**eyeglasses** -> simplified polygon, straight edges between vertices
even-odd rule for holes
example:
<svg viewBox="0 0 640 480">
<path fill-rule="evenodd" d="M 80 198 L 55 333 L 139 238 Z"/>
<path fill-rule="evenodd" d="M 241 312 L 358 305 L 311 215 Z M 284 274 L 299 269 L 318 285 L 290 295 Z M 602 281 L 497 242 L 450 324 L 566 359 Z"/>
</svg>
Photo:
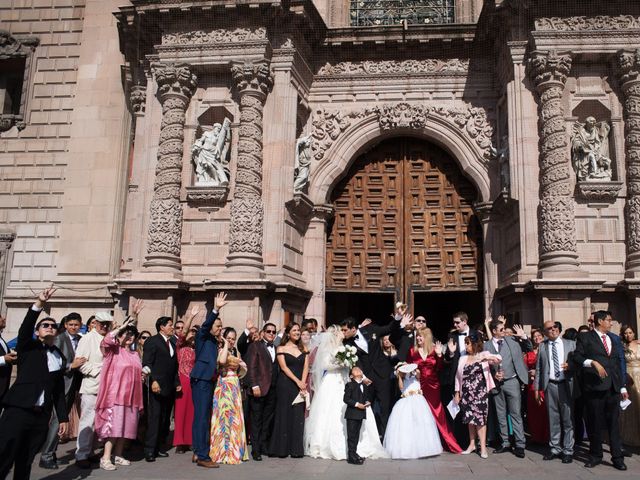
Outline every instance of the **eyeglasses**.
<svg viewBox="0 0 640 480">
<path fill-rule="evenodd" d="M 426 320 L 421 319 L 417 319 L 416 318 L 415 323 L 426 323 Z"/>
<path fill-rule="evenodd" d="M 140 340 L 145 340 L 149 338 L 149 336 L 142 336 L 141 335 Z"/>
<path fill-rule="evenodd" d="M 38 328 L 53 328 L 53 329 L 57 328 L 57 323 L 41 322 Z"/>
<path fill-rule="evenodd" d="M 271 334 L 275 334 L 276 332 L 276 330 L 265 330 L 264 333 Z"/>
</svg>

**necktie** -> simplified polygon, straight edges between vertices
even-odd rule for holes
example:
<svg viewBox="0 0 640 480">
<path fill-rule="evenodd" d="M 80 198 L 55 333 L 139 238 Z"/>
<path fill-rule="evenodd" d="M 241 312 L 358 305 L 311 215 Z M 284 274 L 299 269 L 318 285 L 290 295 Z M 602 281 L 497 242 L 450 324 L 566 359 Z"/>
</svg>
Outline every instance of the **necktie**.
<svg viewBox="0 0 640 480">
<path fill-rule="evenodd" d="M 601 337 L 602 339 L 605 350 L 605 351 L 608 357 L 610 354 L 610 353 L 608 345 L 606 341 L 607 335 L 605 334 L 604 333 Z"/>
<path fill-rule="evenodd" d="M 166 344 L 170 354 L 171 356 L 171 351 L 170 340 L 168 339 L 166 339 Z"/>
<path fill-rule="evenodd" d="M 500 352 L 502 348 L 503 344 L 504 341 L 502 340 L 498 340 L 498 351 Z"/>
<path fill-rule="evenodd" d="M 552 356 L 554 368 L 555 378 L 558 379 L 560 378 L 560 369 L 558 355 L 556 345 L 556 341 L 552 342 Z"/>
</svg>

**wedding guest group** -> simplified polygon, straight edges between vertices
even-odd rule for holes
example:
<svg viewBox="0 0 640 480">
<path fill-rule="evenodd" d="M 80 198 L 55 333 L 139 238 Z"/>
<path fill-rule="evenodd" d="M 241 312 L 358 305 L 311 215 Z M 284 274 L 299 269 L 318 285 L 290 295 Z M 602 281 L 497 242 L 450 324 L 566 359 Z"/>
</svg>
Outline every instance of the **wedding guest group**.
<svg viewBox="0 0 640 480">
<path fill-rule="evenodd" d="M 0 419 L 0 480 L 14 470 L 14 479 L 28 478 L 35 455 L 41 450 L 40 468 L 60 468 L 55 454 L 59 438 L 69 430 L 69 417 L 80 402 L 75 458 L 78 468 L 93 468 L 94 462 L 105 471 L 125 469 L 133 463 L 128 447 L 141 437 L 145 461 L 169 458 L 172 445 L 177 453 L 192 451 L 193 466 L 207 468 L 264 460 L 262 456 L 299 458 L 304 456 L 348 462 L 356 468 L 369 459 L 417 459 L 438 456 L 445 450 L 453 454 L 478 454 L 481 460 L 507 452 L 524 459 L 527 433 L 530 441 L 549 445 L 542 459 L 572 463 L 578 438 L 576 398 L 582 399 L 589 447 L 588 469 L 603 462 L 602 431 L 607 429 L 613 467 L 625 471 L 623 444 L 640 446 L 639 402 L 640 350 L 633 327 L 623 325 L 619 336 L 611 333 L 612 314 L 603 310 L 592 313 L 592 328 L 562 330 L 561 322 L 549 321 L 531 333 L 499 316 L 474 329 L 466 312 L 455 313 L 448 336 L 437 340 L 425 315 L 411 316 L 400 302 L 387 320 L 348 318 L 323 330 L 314 319 L 288 323 L 280 330 L 269 321 L 260 328 L 249 318 L 242 333 L 225 324 L 221 313 L 228 300 L 224 292 L 216 294 L 212 308 L 201 325 L 193 324 L 201 311 L 195 306 L 179 323 L 166 315 L 155 320 L 155 335 L 137 329 L 137 318 L 143 305 L 139 300 L 131 306 L 131 315 L 119 326 L 109 312 L 99 310 L 87 322 L 87 333 L 80 335 L 81 316 L 69 313 L 58 326 L 53 317 L 37 318 L 54 291 L 53 287 L 39 294 L 20 327 L 16 352 L 10 350 L 0 335 L 0 396 L 3 410 Z M 491 423 L 497 426 L 493 452 L 488 451 Z M 6 379 L 15 364 L 18 376 L 10 388 Z M 0 317 L 0 334 L 6 324 Z"/>
</svg>

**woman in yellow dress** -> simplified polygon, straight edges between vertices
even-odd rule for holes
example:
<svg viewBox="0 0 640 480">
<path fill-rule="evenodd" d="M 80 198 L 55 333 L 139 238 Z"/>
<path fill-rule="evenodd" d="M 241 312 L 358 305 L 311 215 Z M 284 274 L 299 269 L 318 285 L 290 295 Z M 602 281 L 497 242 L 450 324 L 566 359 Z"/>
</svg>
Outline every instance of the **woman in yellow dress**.
<svg viewBox="0 0 640 480">
<path fill-rule="evenodd" d="M 626 409 L 621 412 L 620 419 L 620 432 L 623 443 L 629 446 L 640 446 L 640 344 L 637 339 L 634 331 L 630 325 L 623 325 L 621 329 L 620 334 L 624 347 L 627 372 L 626 386 L 631 403 Z"/>
</svg>

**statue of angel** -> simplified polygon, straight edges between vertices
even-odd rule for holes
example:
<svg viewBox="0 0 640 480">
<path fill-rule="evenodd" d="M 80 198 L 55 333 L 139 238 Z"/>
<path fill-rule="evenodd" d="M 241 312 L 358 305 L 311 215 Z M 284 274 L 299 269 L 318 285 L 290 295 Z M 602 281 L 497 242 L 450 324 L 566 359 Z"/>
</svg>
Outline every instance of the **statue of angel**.
<svg viewBox="0 0 640 480">
<path fill-rule="evenodd" d="M 585 123 L 576 122 L 573 127 L 572 146 L 572 162 L 578 181 L 594 181 L 603 180 L 608 181 L 612 180 L 612 162 L 609 156 L 609 145 L 608 137 L 610 130 L 610 126 L 605 120 L 598 123 L 594 117 L 591 116 L 586 118 Z"/>
<path fill-rule="evenodd" d="M 215 123 L 210 131 L 205 131 L 201 137 L 194 144 L 191 150 L 192 154 L 192 158 L 196 168 L 196 185 L 201 184 L 216 186 L 228 186 L 230 173 L 228 167 L 229 162 L 227 158 L 230 144 L 230 120 L 226 117 L 222 124 Z"/>
<path fill-rule="evenodd" d="M 299 137 L 296 143 L 296 151 L 294 177 L 294 192 L 298 193 L 303 191 L 307 185 L 309 180 L 311 160 L 311 150 L 312 136 L 310 135 Z"/>
</svg>

